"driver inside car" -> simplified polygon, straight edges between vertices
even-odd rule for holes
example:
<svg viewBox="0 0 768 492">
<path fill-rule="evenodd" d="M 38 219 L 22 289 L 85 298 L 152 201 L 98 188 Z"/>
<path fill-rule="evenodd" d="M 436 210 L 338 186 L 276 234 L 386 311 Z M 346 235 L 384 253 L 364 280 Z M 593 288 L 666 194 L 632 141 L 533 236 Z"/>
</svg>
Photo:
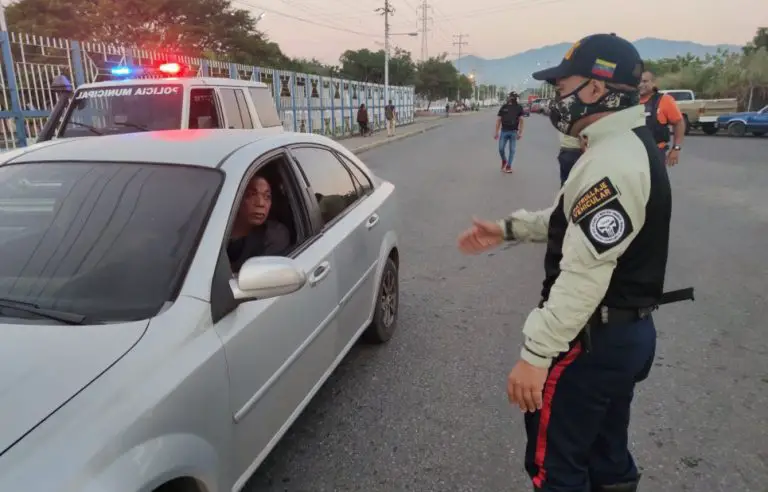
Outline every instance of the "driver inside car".
<svg viewBox="0 0 768 492">
<path fill-rule="evenodd" d="M 256 175 L 249 182 L 233 225 L 227 250 L 233 273 L 237 273 L 245 261 L 253 257 L 262 256 L 283 256 L 288 250 L 290 246 L 290 232 L 285 225 L 277 221 L 269 219 L 272 202 L 272 191 L 270 183 L 262 176 Z"/>
</svg>

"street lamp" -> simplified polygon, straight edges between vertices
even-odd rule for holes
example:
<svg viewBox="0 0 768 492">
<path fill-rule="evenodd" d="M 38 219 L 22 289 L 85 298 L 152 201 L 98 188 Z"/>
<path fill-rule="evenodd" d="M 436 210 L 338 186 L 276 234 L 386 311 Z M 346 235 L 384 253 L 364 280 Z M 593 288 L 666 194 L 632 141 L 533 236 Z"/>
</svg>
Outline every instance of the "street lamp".
<svg viewBox="0 0 768 492">
<path fill-rule="evenodd" d="M 262 20 L 265 17 L 266 13 L 267 12 L 261 12 L 257 17 L 254 22 L 254 25 L 258 24 L 258 22 Z"/>
<path fill-rule="evenodd" d="M 415 32 L 401 33 L 389 33 L 389 25 L 388 16 L 385 16 L 385 45 L 384 49 L 385 53 L 385 68 L 384 80 L 385 103 L 389 105 L 389 62 L 390 58 L 389 49 L 389 38 L 392 36 L 404 36 L 415 37 L 419 34 Z"/>
</svg>

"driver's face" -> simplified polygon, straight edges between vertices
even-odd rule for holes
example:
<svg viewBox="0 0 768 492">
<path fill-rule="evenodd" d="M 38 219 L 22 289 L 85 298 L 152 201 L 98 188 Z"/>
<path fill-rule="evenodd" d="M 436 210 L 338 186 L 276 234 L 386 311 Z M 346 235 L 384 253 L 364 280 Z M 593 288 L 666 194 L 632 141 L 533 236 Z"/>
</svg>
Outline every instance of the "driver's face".
<svg viewBox="0 0 768 492">
<path fill-rule="evenodd" d="M 268 182 L 263 177 L 258 177 L 251 180 L 247 187 L 243 201 L 241 204 L 239 214 L 244 219 L 252 226 L 258 226 L 263 224 L 266 220 L 270 212 L 272 201 L 271 188 Z"/>
</svg>

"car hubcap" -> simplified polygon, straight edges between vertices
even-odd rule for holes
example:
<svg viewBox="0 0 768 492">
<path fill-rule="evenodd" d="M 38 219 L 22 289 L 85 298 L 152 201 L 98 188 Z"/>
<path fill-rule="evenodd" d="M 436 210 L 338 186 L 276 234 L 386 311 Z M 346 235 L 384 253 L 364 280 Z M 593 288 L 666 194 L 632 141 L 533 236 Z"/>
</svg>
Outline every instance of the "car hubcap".
<svg viewBox="0 0 768 492">
<path fill-rule="evenodd" d="M 388 328 L 393 324 L 396 316 L 398 299 L 397 292 L 397 282 L 395 273 L 387 269 L 382 280 L 381 296 L 380 300 L 382 320 L 383 325 Z"/>
</svg>

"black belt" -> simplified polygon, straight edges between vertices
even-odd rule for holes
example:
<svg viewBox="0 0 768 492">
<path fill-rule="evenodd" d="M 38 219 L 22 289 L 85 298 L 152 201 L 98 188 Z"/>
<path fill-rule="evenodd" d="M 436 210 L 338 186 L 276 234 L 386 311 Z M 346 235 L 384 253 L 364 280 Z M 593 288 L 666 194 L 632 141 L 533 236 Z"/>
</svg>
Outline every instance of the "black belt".
<svg viewBox="0 0 768 492">
<path fill-rule="evenodd" d="M 649 307 L 637 308 L 615 308 L 603 305 L 599 307 L 591 317 L 579 336 L 586 351 L 591 351 L 591 330 L 600 328 L 610 324 L 629 324 L 647 318 L 662 305 L 689 300 L 694 301 L 694 288 L 690 287 L 673 291 L 663 293 L 657 304 Z"/>
<path fill-rule="evenodd" d="M 590 320 L 603 325 L 608 324 L 620 324 L 632 322 L 647 318 L 652 312 L 656 310 L 662 305 L 679 302 L 686 300 L 694 301 L 694 287 L 687 288 L 663 293 L 658 303 L 650 307 L 636 308 L 615 308 L 603 305 L 598 308 Z"/>
</svg>

